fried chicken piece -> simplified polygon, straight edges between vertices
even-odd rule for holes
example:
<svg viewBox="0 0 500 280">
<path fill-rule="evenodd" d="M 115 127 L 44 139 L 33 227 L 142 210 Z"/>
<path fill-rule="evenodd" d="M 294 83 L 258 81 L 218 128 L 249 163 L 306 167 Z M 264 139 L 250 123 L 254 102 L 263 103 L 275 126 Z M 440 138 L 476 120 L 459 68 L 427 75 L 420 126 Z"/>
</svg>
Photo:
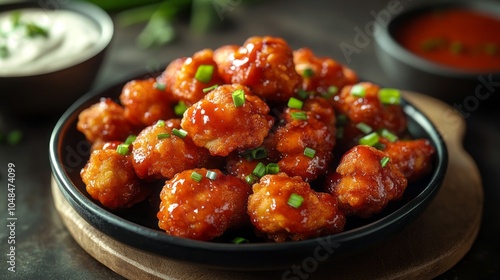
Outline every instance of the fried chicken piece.
<svg viewBox="0 0 500 280">
<path fill-rule="evenodd" d="M 327 57 L 318 57 L 308 48 L 301 48 L 293 52 L 293 58 L 296 72 L 300 74 L 303 78 L 302 87 L 303 90 L 320 94 L 328 94 L 332 86 L 338 91 L 346 85 L 357 83 L 358 79 L 355 72 L 331 58 Z"/>
<path fill-rule="evenodd" d="M 114 209 L 127 208 L 147 198 L 151 194 L 151 189 L 142 182 L 135 174 L 130 155 L 122 155 L 116 152 L 116 150 L 111 148 L 106 148 L 93 151 L 87 163 L 81 171 L 81 177 L 86 186 L 86 189 L 90 196 L 101 203 L 105 208 Z"/>
<path fill-rule="evenodd" d="M 208 241 L 223 234 L 226 230 L 240 227 L 248 223 L 248 216 L 246 212 L 247 200 L 251 190 L 250 186 L 242 180 L 230 175 L 224 175 L 220 170 L 200 168 L 200 169 L 186 170 L 177 174 L 171 179 L 166 182 L 160 194 L 161 203 L 157 217 L 159 221 L 158 226 L 169 234 L 192 239 Z M 216 179 L 211 179 L 206 176 L 208 171 L 216 173 Z M 194 179 L 193 172 L 201 176 L 199 182 Z"/>
<path fill-rule="evenodd" d="M 389 157 L 391 162 L 396 165 L 410 183 L 417 180 L 428 174 L 432 168 L 432 157 L 436 151 L 428 139 L 418 139 L 416 140 L 410 140 L 391 142 L 387 141 L 383 142 L 385 146 L 384 153 Z"/>
<path fill-rule="evenodd" d="M 224 46 L 216 50 L 214 55 L 218 64 L 219 73 L 225 83 L 236 83 L 244 85 L 248 87 L 258 96 L 267 101 L 282 102 L 286 102 L 290 97 L 294 96 L 302 80 L 300 75 L 296 73 L 293 58 L 293 51 L 283 39 L 275 37 L 266 36 L 264 37 L 251 37 L 246 40 L 242 46 L 236 49 L 234 46 Z"/>
<path fill-rule="evenodd" d="M 101 98 L 101 100 L 97 103 L 84 110 L 79 114 L 77 126 L 77 130 L 83 133 L 88 141 L 91 143 L 102 141 L 106 142 L 111 141 L 121 141 L 125 140 L 127 136 L 134 133 L 135 129 L 133 125 L 131 125 L 125 117 L 125 111 L 121 106 L 109 98 Z"/>
<path fill-rule="evenodd" d="M 407 180 L 396 165 L 389 161 L 384 164 L 380 161 L 387 155 L 385 153 L 372 147 L 359 144 L 344 154 L 336 170 L 336 172 L 328 176 L 327 190 L 334 196 L 338 198 L 340 209 L 344 211 L 347 215 L 353 215 L 361 217 L 369 217 L 385 208 L 390 201 L 399 199 L 402 195 L 407 185 Z"/>
<path fill-rule="evenodd" d="M 175 98 L 175 99 L 184 101 L 190 105 L 195 103 L 201 99 L 206 93 L 202 90 L 217 84 L 222 84 L 223 80 L 219 77 L 218 67 L 213 58 L 213 51 L 210 49 L 205 49 L 195 53 L 192 57 L 180 58 L 173 61 L 168 65 L 161 78 L 165 83 L 167 87 L 167 92 L 170 92 Z"/>
<path fill-rule="evenodd" d="M 131 123 L 137 126 L 142 127 L 148 126 L 153 124 L 160 119 L 169 119 L 174 117 L 172 106 L 173 102 L 165 90 L 160 87 L 165 86 L 157 82 L 156 78 L 151 78 L 143 80 L 133 80 L 128 82 L 123 88 L 119 97 L 121 103 L 125 109 L 125 118 Z"/>
<path fill-rule="evenodd" d="M 289 240 L 297 241 L 324 235 L 337 233 L 343 230 L 345 223 L 345 215 L 338 209 L 336 199 L 332 196 L 326 193 L 315 192 L 310 185 L 297 176 L 291 177 L 283 173 L 272 175 L 266 175 L 261 178 L 259 183 L 253 184 L 253 194 L 250 195 L 248 202 L 248 212 L 251 221 L 258 233 L 271 240 L 278 242 L 283 242 Z M 293 203 L 295 199 L 298 203 Z"/>
<path fill-rule="evenodd" d="M 136 173 L 140 178 L 145 180 L 168 179 L 172 178 L 175 174 L 184 170 L 200 167 L 206 165 L 211 159 L 209 152 L 205 148 L 196 146 L 189 135 L 182 137 L 174 135 L 173 130 L 180 129 L 180 119 L 172 119 L 165 121 L 161 121 L 142 130 L 137 137 L 132 143 L 132 162 Z"/>
<path fill-rule="evenodd" d="M 192 137 L 193 141 L 197 146 L 207 148 L 212 155 L 223 156 L 229 155 L 233 151 L 259 147 L 267 135 L 275 120 L 268 114 L 269 108 L 265 102 L 255 95 L 251 93 L 247 87 L 236 84 L 220 86 L 210 92 L 201 100 L 187 109 L 182 119 L 181 125 Z M 244 103 L 239 106 L 234 105 L 232 94 L 236 91 L 244 94 Z"/>
</svg>

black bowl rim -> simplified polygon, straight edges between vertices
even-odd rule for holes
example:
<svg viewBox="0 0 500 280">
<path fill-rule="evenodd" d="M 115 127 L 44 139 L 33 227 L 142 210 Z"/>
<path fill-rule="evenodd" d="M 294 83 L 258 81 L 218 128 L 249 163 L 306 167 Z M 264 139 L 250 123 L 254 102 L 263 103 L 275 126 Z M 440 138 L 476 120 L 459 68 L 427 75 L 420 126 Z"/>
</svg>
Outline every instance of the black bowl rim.
<svg viewBox="0 0 500 280">
<path fill-rule="evenodd" d="M 403 62 L 413 66 L 423 71 L 447 77 L 452 77 L 468 79 L 474 79 L 481 75 L 485 75 L 489 74 L 500 75 L 500 70 L 493 71 L 478 71 L 455 68 L 434 62 L 421 57 L 411 52 L 398 43 L 398 41 L 392 36 L 391 29 L 395 22 L 411 17 L 419 13 L 438 8 L 465 8 L 478 11 L 486 11 L 490 13 L 494 13 L 500 15 L 500 3 L 486 0 L 476 1 L 457 0 L 457 1 L 447 0 L 443 1 L 423 4 L 407 9 L 391 18 L 386 25 L 376 24 L 374 34 L 375 40 L 382 49 L 389 55 Z"/>
<path fill-rule="evenodd" d="M 100 35 L 97 43 L 87 52 L 85 56 L 81 56 L 73 61 L 74 62 L 64 64 L 56 68 L 29 74 L 13 75 L 0 75 L 0 80 L 5 79 L 22 79 L 32 77 L 44 76 L 63 71 L 69 68 L 75 67 L 96 56 L 109 46 L 114 35 L 114 24 L 109 14 L 98 6 L 90 2 L 82 1 L 69 1 L 65 3 L 60 3 L 56 1 L 56 7 L 47 7 L 48 10 L 66 10 L 75 12 L 95 22 L 100 31 Z M 0 12 L 5 12 L 18 9 L 31 8 L 37 8 L 44 9 L 38 1 L 30 1 L 26 2 L 17 2 L 0 5 Z"/>
<path fill-rule="evenodd" d="M 335 234 L 301 241 L 278 243 L 247 243 L 243 244 L 219 243 L 194 240 L 174 236 L 134 223 L 116 215 L 102 208 L 80 192 L 67 175 L 60 152 L 62 148 L 61 140 L 65 132 L 70 129 L 69 125 L 76 119 L 84 104 L 99 95 L 119 85 L 124 85 L 123 81 L 117 83 L 92 90 L 80 98 L 71 106 L 65 112 L 56 123 L 50 137 L 49 146 L 49 158 L 53 176 L 61 191 L 72 207 L 88 222 L 94 227 L 104 221 L 106 227 L 96 228 L 118 241 L 139 249 L 161 256 L 218 269 L 245 270 L 263 270 L 273 269 L 268 267 L 252 269 L 244 263 L 240 266 L 228 267 L 209 258 L 203 257 L 195 257 L 191 254 L 164 252 L 157 248 L 145 248 L 141 247 L 143 241 L 147 240 L 161 243 L 165 242 L 170 246 L 180 249 L 191 249 L 197 252 L 210 252 L 224 254 L 239 253 L 238 257 L 245 254 L 286 254 L 291 251 L 302 251 L 318 247 L 318 244 L 352 242 L 381 231 L 385 228 L 397 226 L 401 229 L 405 226 L 397 225 L 418 210 L 418 216 L 432 200 L 439 190 L 444 179 L 448 164 L 448 152 L 444 139 L 429 118 L 407 100 L 403 99 L 402 104 L 407 114 L 415 114 L 415 120 L 429 135 L 436 150 L 437 159 L 435 168 L 427 184 L 417 196 L 393 212 L 371 223 L 350 230 Z M 144 76 L 145 75 L 134 75 L 124 81 Z M 121 233 L 116 235 L 116 229 Z M 284 264 L 287 268 L 290 264 Z M 135 240 L 136 236 L 141 238 Z"/>
</svg>

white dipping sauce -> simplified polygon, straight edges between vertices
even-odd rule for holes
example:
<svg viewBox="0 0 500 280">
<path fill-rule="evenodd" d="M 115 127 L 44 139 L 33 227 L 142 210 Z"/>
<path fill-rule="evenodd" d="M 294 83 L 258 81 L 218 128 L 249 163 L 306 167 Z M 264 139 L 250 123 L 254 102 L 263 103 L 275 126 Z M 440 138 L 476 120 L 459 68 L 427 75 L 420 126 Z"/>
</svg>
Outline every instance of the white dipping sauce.
<svg viewBox="0 0 500 280">
<path fill-rule="evenodd" d="M 60 69 L 82 61 L 87 58 L 92 54 L 91 49 L 99 39 L 100 35 L 98 27 L 93 21 L 78 13 L 66 10 L 22 9 L 20 18 L 20 22 L 27 23 L 33 23 L 43 28 L 48 31 L 48 36 L 41 36 L 27 37 L 26 30 L 22 25 L 14 28 L 11 16 L 13 11 L 0 13 L 0 45 L 8 48 L 8 54 L 5 58 L 0 57 L 0 76 L 20 76 L 45 73 Z"/>
</svg>

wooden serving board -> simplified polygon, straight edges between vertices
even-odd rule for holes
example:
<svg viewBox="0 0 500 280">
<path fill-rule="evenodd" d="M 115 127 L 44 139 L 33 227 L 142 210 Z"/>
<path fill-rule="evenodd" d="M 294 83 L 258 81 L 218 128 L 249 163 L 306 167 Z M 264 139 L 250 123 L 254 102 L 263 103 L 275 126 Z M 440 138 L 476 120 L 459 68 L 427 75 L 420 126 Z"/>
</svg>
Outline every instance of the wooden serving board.
<svg viewBox="0 0 500 280">
<path fill-rule="evenodd" d="M 428 96 L 412 93 L 405 93 L 404 97 L 425 113 L 434 123 L 445 139 L 449 152 L 449 165 L 443 186 L 435 199 L 421 216 L 401 233 L 389 241 L 356 255 L 320 265 L 317 269 L 306 275 L 291 274 L 283 276 L 284 271 L 264 272 L 237 272 L 213 270 L 175 261 L 145 252 L 120 243 L 96 230 L 75 212 L 60 192 L 55 182 L 52 182 L 53 199 L 57 210 L 70 233 L 83 249 L 100 262 L 117 273 L 129 279 L 225 279 L 229 280 L 240 279 L 303 279 L 328 279 L 422 279 L 435 277 L 451 268 L 467 253 L 476 238 L 480 225 L 483 203 L 483 193 L 481 179 L 475 163 L 464 150 L 461 143 L 465 128 L 465 124 L 461 116 L 444 103 Z"/>
</svg>

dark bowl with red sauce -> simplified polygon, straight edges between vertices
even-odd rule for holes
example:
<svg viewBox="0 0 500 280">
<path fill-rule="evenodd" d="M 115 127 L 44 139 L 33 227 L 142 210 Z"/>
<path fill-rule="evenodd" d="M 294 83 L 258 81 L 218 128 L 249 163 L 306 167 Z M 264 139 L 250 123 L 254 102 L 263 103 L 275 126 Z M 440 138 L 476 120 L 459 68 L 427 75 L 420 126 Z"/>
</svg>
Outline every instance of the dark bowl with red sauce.
<svg viewBox="0 0 500 280">
<path fill-rule="evenodd" d="M 390 79 L 392 85 L 401 88 L 416 91 L 436 97 L 450 103 L 454 103 L 459 110 L 474 110 L 482 103 L 489 103 L 493 100 L 498 100 L 497 96 L 500 91 L 500 3 L 491 1 L 447 1 L 422 5 L 406 9 L 394 17 L 384 26 L 378 24 L 375 34 L 377 57 L 382 67 Z"/>
</svg>

